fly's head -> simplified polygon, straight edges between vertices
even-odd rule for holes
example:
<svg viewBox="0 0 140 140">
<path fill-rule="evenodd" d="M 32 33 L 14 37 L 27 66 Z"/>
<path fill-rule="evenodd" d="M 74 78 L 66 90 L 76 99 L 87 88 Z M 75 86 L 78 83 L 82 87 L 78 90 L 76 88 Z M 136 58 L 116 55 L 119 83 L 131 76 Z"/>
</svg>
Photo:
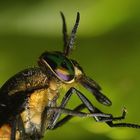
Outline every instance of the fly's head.
<svg viewBox="0 0 140 140">
<path fill-rule="evenodd" d="M 103 104 L 109 106 L 112 104 L 110 100 L 104 95 L 101 93 L 101 89 L 99 85 L 93 80 L 87 76 L 86 75 L 83 70 L 81 66 L 77 63 L 77 61 L 70 59 L 69 56 L 73 49 L 73 46 L 77 29 L 79 24 L 80 16 L 80 15 L 78 12 L 77 15 L 76 21 L 71 33 L 70 37 L 68 38 L 66 25 L 65 18 L 62 12 L 61 11 L 61 15 L 63 23 L 63 28 L 62 33 L 63 31 L 63 37 L 64 45 L 63 52 L 45 52 L 40 56 L 39 61 L 39 66 L 44 69 L 44 70 L 49 71 L 62 82 L 67 84 L 77 82 L 75 83 L 79 83 L 93 94 L 98 101 Z"/>
<path fill-rule="evenodd" d="M 45 69 L 48 70 L 61 81 L 65 83 L 70 83 L 74 82 L 75 76 L 75 70 L 73 64 L 63 53 L 59 52 L 44 52 L 40 57 L 39 61 L 39 65 Z"/>
</svg>

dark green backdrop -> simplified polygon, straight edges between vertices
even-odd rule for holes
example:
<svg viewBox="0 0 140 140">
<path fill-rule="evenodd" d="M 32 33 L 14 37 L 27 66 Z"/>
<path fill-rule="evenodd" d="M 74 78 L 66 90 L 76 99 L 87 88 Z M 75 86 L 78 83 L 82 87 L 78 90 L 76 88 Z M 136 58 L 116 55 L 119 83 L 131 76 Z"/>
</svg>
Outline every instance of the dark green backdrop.
<svg viewBox="0 0 140 140">
<path fill-rule="evenodd" d="M 53 0 L 11 0 L 5 2 L 0 1 L 0 86 L 12 75 L 25 68 L 36 65 L 38 57 L 44 50 L 61 50 L 62 48 L 61 20 L 59 11 L 63 11 L 67 19 L 68 27 L 70 32 L 74 23 L 77 11 L 79 11 L 81 15 L 81 19 L 75 44 L 76 47 L 71 57 L 77 60 L 81 65 L 89 76 L 93 78 L 100 83 L 105 94 L 112 100 L 113 104 L 111 107 L 106 107 L 98 103 L 86 90 L 81 88 L 81 91 L 98 107 L 107 113 L 111 113 L 117 116 L 121 114 L 121 111 L 124 106 L 127 108 L 128 112 L 125 122 L 140 123 L 140 72 L 140 13 L 139 9 L 140 5 L 140 0 L 119 0 L 115 1 L 111 0 L 89 0 L 83 1 L 79 0 L 75 1 L 74 0 L 66 1 L 61 0 L 57 1 Z M 69 123 L 55 131 L 50 131 L 46 133 L 46 140 L 79 140 L 136 140 L 140 140 L 140 130 L 125 128 L 109 128 L 105 123 L 97 123 L 92 119 L 85 119 L 75 118 L 69 122 Z M 77 98 L 75 96 L 72 100 L 73 105 L 77 102 Z"/>
</svg>

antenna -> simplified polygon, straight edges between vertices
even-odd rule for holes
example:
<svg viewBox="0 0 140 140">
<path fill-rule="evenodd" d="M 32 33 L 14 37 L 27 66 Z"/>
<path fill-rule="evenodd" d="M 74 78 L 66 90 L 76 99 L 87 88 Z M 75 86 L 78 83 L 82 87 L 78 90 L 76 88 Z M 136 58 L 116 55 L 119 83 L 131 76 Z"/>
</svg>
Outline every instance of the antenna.
<svg viewBox="0 0 140 140">
<path fill-rule="evenodd" d="M 63 35 L 64 47 L 64 51 L 63 52 L 65 56 L 68 56 L 71 52 L 73 48 L 74 43 L 76 34 L 80 19 L 80 14 L 78 11 L 77 14 L 76 21 L 71 33 L 69 40 L 68 38 L 67 31 L 65 17 L 63 13 L 61 11 L 60 13 L 62 18 L 63 24 L 63 31 L 62 29 Z"/>
</svg>

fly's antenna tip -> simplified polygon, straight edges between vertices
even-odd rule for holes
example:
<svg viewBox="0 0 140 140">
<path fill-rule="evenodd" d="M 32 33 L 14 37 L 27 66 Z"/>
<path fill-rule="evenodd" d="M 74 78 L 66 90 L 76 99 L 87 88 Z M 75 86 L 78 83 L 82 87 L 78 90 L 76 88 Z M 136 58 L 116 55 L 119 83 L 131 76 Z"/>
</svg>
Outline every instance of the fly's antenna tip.
<svg viewBox="0 0 140 140">
<path fill-rule="evenodd" d="M 80 20 L 80 14 L 81 13 L 77 12 L 76 23 L 78 24 Z"/>
<path fill-rule="evenodd" d="M 62 11 L 60 11 L 60 14 L 63 19 L 64 15 Z"/>
<path fill-rule="evenodd" d="M 80 13 L 78 11 L 77 14 L 78 19 L 80 19 Z"/>
</svg>

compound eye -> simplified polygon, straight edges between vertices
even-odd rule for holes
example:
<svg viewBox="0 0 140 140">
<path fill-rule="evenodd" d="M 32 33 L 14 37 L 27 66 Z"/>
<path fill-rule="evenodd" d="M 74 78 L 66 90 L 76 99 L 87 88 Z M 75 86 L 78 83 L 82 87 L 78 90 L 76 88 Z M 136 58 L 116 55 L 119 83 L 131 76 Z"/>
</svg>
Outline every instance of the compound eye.
<svg viewBox="0 0 140 140">
<path fill-rule="evenodd" d="M 44 59 L 45 61 L 55 74 L 59 79 L 64 81 L 68 82 L 74 79 L 75 73 L 73 65 L 71 61 L 62 54 L 57 52 L 52 52 L 54 53 L 45 53 L 43 57 L 43 61 Z"/>
</svg>

